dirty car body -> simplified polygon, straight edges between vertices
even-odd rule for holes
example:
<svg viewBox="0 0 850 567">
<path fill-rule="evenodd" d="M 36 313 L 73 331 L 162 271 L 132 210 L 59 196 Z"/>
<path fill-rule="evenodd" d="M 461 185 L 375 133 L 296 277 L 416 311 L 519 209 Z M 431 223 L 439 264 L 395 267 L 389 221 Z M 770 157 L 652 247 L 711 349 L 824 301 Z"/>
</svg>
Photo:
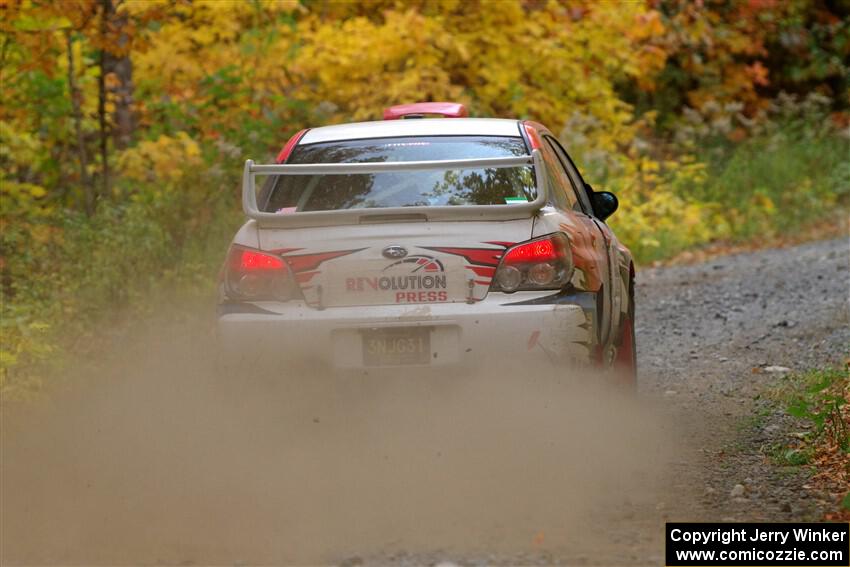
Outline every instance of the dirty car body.
<svg viewBox="0 0 850 567">
<path fill-rule="evenodd" d="M 541 124 L 516 120 L 461 118 L 465 111 L 458 105 L 431 103 L 389 109 L 381 121 L 322 127 L 299 132 L 286 144 L 274 165 L 245 164 L 242 203 L 248 218 L 234 238 L 223 271 L 218 324 L 222 350 L 237 367 L 247 362 L 320 363 L 332 368 L 354 370 L 477 366 L 494 351 L 515 361 L 526 357 L 555 366 L 620 363 L 634 375 L 633 266 L 631 255 L 603 221 L 617 205 L 611 193 L 596 193 L 586 184 L 558 140 Z M 436 113 L 440 118 L 402 119 Z"/>
</svg>

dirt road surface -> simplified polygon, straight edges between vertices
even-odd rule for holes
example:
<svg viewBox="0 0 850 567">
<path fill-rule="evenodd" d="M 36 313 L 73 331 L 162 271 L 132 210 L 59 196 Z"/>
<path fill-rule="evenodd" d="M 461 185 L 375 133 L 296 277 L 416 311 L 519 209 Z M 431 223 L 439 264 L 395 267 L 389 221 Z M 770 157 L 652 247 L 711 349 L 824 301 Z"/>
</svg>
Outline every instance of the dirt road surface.
<svg viewBox="0 0 850 567">
<path fill-rule="evenodd" d="M 754 370 L 777 365 L 797 370 L 843 361 L 850 344 L 848 296 L 850 245 L 842 239 L 718 258 L 699 265 L 641 270 L 638 277 L 638 345 L 642 379 L 637 400 L 574 382 L 558 383 L 503 361 L 496 371 L 469 376 L 374 378 L 340 385 L 323 376 L 291 377 L 238 388 L 211 377 L 215 353 L 209 316 L 171 314 L 167 323 L 143 323 L 115 339 L 111 355 L 75 368 L 37 402 L 4 404 L 2 419 L 0 558 L 1 564 L 439 564 L 663 564 L 663 521 L 814 519 L 821 513 L 823 496 L 804 488 L 802 474 L 776 469 L 764 455 L 764 448 L 789 432 L 779 414 L 762 411 L 754 397 L 778 375 Z M 729 495 L 736 483 L 745 487 L 744 494 Z"/>
</svg>

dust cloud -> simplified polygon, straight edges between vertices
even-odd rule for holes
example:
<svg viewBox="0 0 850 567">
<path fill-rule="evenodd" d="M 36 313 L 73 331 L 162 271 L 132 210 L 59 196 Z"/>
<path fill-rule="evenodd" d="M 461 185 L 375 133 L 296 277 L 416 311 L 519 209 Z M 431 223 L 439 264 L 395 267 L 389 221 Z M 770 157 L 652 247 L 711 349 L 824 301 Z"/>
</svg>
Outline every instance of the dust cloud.
<svg viewBox="0 0 850 567">
<path fill-rule="evenodd" d="M 35 402 L 4 404 L 2 420 L 2 564 L 284 564 L 435 563 L 441 560 L 478 563 L 580 562 L 647 563 L 641 548 L 660 550 L 662 532 L 655 502 L 663 490 L 665 466 L 675 448 L 669 424 L 650 406 L 621 391 L 598 387 L 600 376 L 558 376 L 499 360 L 499 353 L 480 353 L 487 368 L 475 373 L 396 373 L 392 375 L 337 376 L 327 372 L 280 367 L 269 373 L 227 378 L 216 372 L 215 326 L 208 315 L 184 314 L 113 339 L 108 358 L 76 364 L 63 381 Z"/>
</svg>

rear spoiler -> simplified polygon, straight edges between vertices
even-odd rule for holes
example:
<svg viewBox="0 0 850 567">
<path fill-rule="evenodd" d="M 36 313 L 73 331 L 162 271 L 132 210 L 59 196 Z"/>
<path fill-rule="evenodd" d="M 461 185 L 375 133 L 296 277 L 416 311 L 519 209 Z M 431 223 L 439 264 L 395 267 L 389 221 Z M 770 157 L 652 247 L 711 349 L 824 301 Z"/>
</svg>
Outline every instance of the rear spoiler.
<svg viewBox="0 0 850 567">
<path fill-rule="evenodd" d="M 292 164 L 259 165 L 247 159 L 244 167 L 242 203 L 245 214 L 263 226 L 284 227 L 290 228 L 407 220 L 508 220 L 530 217 L 546 203 L 545 179 L 540 151 L 534 149 L 530 155 L 512 157 L 427 161 L 367 163 Z M 283 214 L 259 211 L 255 180 L 256 175 L 308 175 L 357 174 L 399 171 L 443 170 L 482 168 L 509 168 L 530 166 L 534 168 L 537 191 L 536 197 L 532 202 L 496 205 L 444 206 L 420 206 L 352 209 L 329 211 L 311 211 Z"/>
</svg>

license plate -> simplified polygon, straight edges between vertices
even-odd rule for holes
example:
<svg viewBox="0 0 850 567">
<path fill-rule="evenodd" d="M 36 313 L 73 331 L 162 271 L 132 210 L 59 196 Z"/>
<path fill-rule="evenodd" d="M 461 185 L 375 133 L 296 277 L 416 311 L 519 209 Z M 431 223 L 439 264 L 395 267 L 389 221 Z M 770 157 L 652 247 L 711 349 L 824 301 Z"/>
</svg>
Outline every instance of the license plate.
<svg viewBox="0 0 850 567">
<path fill-rule="evenodd" d="M 414 328 L 392 329 L 382 329 L 363 332 L 363 356 L 364 364 L 368 366 L 409 365 L 416 365 L 429 364 L 431 356 L 430 341 L 430 329 L 426 327 L 418 327 Z"/>
</svg>

